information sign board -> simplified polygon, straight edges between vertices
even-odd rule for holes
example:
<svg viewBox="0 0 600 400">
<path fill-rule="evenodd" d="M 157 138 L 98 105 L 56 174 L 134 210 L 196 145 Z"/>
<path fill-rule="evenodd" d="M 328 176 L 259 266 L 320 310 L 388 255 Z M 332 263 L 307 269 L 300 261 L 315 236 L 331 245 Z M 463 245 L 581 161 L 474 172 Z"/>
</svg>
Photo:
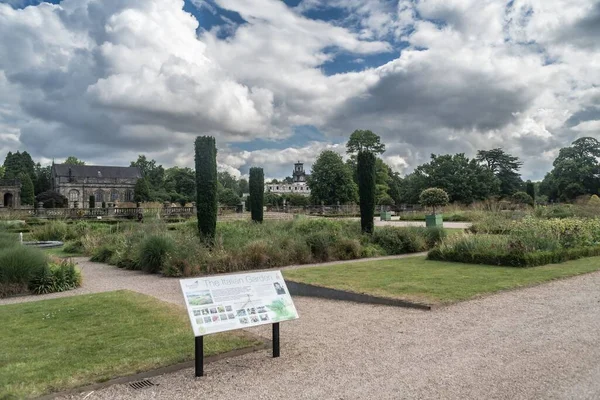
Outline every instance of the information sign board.
<svg viewBox="0 0 600 400">
<path fill-rule="evenodd" d="M 298 318 L 297 312 L 282 275 L 280 271 L 263 272 L 223 275 L 179 280 L 181 286 L 191 323 L 196 337 L 214 333 L 266 324 L 271 324 Z"/>
</svg>

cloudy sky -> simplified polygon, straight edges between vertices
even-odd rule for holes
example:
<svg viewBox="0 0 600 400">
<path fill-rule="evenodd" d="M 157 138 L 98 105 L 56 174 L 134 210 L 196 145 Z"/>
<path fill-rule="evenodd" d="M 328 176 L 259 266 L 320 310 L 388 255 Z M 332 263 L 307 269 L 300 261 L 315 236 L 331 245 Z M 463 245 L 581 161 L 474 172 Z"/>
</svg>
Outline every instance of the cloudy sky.
<svg viewBox="0 0 600 400">
<path fill-rule="evenodd" d="M 250 166 L 263 166 L 268 177 L 290 176 L 293 162 L 300 160 L 310 165 L 322 149 L 331 149 L 343 153 L 346 139 L 354 129 L 370 129 L 380 135 L 389 148 L 383 159 L 402 174 L 427 160 L 430 154 L 463 152 L 472 157 L 478 149 L 502 147 L 524 160 L 523 177 L 540 180 L 550 166 L 559 149 L 581 136 L 600 137 L 600 0 L 91 0 L 61 0 L 53 4 L 30 0 L 0 0 L 0 159 L 10 150 L 26 150 L 43 163 L 74 155 L 90 163 L 126 165 L 141 152 L 163 164 L 193 166 L 193 140 L 198 134 L 217 137 L 219 168 L 246 175 Z"/>
</svg>

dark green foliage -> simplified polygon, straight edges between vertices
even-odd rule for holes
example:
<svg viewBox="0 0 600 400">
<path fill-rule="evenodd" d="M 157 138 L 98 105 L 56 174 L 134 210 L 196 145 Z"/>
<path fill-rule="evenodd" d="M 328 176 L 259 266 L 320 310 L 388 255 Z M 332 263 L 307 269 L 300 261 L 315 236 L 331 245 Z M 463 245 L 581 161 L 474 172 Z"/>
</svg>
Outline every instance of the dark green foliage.
<svg viewBox="0 0 600 400">
<path fill-rule="evenodd" d="M 91 257 L 90 256 L 90 261 L 95 262 L 107 263 L 110 260 L 114 253 L 114 248 L 107 244 L 104 244 L 94 250 Z"/>
<path fill-rule="evenodd" d="M 208 136 L 196 137 L 195 146 L 196 191 L 198 228 L 201 236 L 211 240 L 215 237 L 216 231 L 218 204 L 217 181 L 217 166 L 216 159 L 217 151 L 214 137 Z"/>
<path fill-rule="evenodd" d="M 372 233 L 374 228 L 375 196 L 376 186 L 376 158 L 373 153 L 366 151 L 362 151 L 358 153 L 357 160 L 357 173 L 360 204 L 361 218 L 361 228 L 364 233 Z"/>
<path fill-rule="evenodd" d="M 383 227 L 376 230 L 373 234 L 373 242 L 383 248 L 386 253 L 391 255 L 418 252 L 427 250 L 428 246 L 428 241 L 431 239 L 428 233 L 428 228 L 414 227 L 399 229 L 391 227 Z"/>
<path fill-rule="evenodd" d="M 354 154 L 362 152 L 367 152 L 375 154 L 380 154 L 385 152 L 385 144 L 380 143 L 380 137 L 376 134 L 369 130 L 355 130 L 351 135 L 346 145 L 348 155 L 349 154 Z"/>
<path fill-rule="evenodd" d="M 526 192 L 532 199 L 534 204 L 535 204 L 536 196 L 535 191 L 535 187 L 534 183 L 529 180 L 526 183 Z"/>
<path fill-rule="evenodd" d="M 145 178 L 139 178 L 135 185 L 134 192 L 134 201 L 139 202 L 144 202 L 150 200 L 150 188 L 148 182 Z"/>
<path fill-rule="evenodd" d="M 521 191 L 519 191 L 514 193 L 511 197 L 511 201 L 516 204 L 522 204 L 533 205 L 534 200 L 533 199 L 528 193 Z"/>
<path fill-rule="evenodd" d="M 432 249 L 428 254 L 428 259 L 434 260 L 458 262 L 474 264 L 481 264 L 514 267 L 531 267 L 549 264 L 560 263 L 571 260 L 587 257 L 600 256 L 600 247 L 585 247 L 583 248 L 559 249 L 552 251 L 539 251 L 526 253 L 522 252 L 501 252 L 491 249 L 487 252 L 481 252 L 471 253 L 462 251 L 450 250 L 442 250 L 438 248 Z"/>
<path fill-rule="evenodd" d="M 233 207 L 235 207 L 240 204 L 240 200 L 241 201 L 239 197 L 234 190 L 227 188 L 226 188 L 221 191 L 220 191 L 218 196 L 219 200 L 219 204 L 222 206 Z"/>
<path fill-rule="evenodd" d="M 45 266 L 40 273 L 31 279 L 28 286 L 30 291 L 36 294 L 43 294 L 66 291 L 79 287 L 81 283 L 81 275 L 76 269 L 74 263 L 69 260 L 63 260 L 62 263 Z"/>
<path fill-rule="evenodd" d="M 106 203 L 104 200 L 101 204 L 102 209 L 103 208 L 106 208 Z"/>
<path fill-rule="evenodd" d="M 337 203 L 344 204 L 355 203 L 357 199 L 357 187 L 352 176 L 352 172 L 340 155 L 330 150 L 326 150 L 321 153 L 313 165 L 311 173 L 308 179 L 308 184 L 311 190 L 311 199 L 314 204 L 336 205 Z"/>
<path fill-rule="evenodd" d="M 36 203 L 41 202 L 43 203 L 43 208 L 65 208 L 68 203 L 68 199 L 55 191 L 50 190 L 41 193 L 37 195 L 35 199 Z"/>
<path fill-rule="evenodd" d="M 17 151 L 16 153 L 8 152 L 3 165 L 5 169 L 4 178 L 9 179 L 14 179 L 19 178 L 20 174 L 25 174 L 29 177 L 32 182 L 36 179 L 35 168 L 35 164 L 32 159 L 30 155 L 26 151 L 22 152 Z"/>
<path fill-rule="evenodd" d="M 34 185 L 34 191 L 36 196 L 51 189 L 51 166 L 46 166 L 42 167 L 39 162 L 35 166 L 35 180 L 33 181 Z"/>
<path fill-rule="evenodd" d="M 439 155 L 432 154 L 430 162 L 417 167 L 414 172 L 398 182 L 399 199 L 399 203 L 418 204 L 421 191 L 431 187 L 439 187 L 447 192 L 451 202 L 457 202 L 468 204 L 478 200 L 483 200 L 498 194 L 500 189 L 500 182 L 491 169 L 480 164 L 477 160 L 468 158 L 462 153 L 452 155 Z"/>
<path fill-rule="evenodd" d="M 488 168 L 498 179 L 500 184 L 499 195 L 503 197 L 509 197 L 517 191 L 521 190 L 522 184 L 522 180 L 518 171 L 523 163 L 516 157 L 504 152 L 502 148 L 497 148 L 486 151 L 484 150 L 479 150 L 477 154 L 477 160 Z"/>
<path fill-rule="evenodd" d="M 89 198 L 89 208 L 95 208 L 95 197 L 94 195 L 90 195 Z"/>
<path fill-rule="evenodd" d="M 263 219 L 264 190 L 264 173 L 262 168 L 252 167 L 254 168 L 250 168 L 249 174 L 250 208 L 252 220 L 256 222 L 262 223 Z"/>
<path fill-rule="evenodd" d="M 436 208 L 446 206 L 449 202 L 449 197 L 447 193 L 443 189 L 437 188 L 429 188 L 422 191 L 419 197 L 419 203 L 424 207 L 432 207 L 432 213 L 435 214 L 436 212 Z"/>
<path fill-rule="evenodd" d="M 548 196 L 550 200 L 556 201 L 557 200 L 565 201 L 572 200 L 581 195 L 586 194 L 597 194 L 600 187 L 600 178 L 598 174 L 600 167 L 598 160 L 600 156 L 600 143 L 597 139 L 590 137 L 584 137 L 574 141 L 571 146 L 560 149 L 559 154 L 553 163 L 553 170 L 547 174 L 540 185 L 540 194 Z"/>
<path fill-rule="evenodd" d="M 143 271 L 151 273 L 159 273 L 165 264 L 168 254 L 174 248 L 174 243 L 170 237 L 161 235 L 152 235 L 145 238 L 142 242 L 140 248 L 139 262 Z"/>
<path fill-rule="evenodd" d="M 18 177 L 21 183 L 21 204 L 28 205 L 34 205 L 35 200 L 33 183 L 29 175 L 25 174 L 26 173 L 21 173 Z"/>
</svg>

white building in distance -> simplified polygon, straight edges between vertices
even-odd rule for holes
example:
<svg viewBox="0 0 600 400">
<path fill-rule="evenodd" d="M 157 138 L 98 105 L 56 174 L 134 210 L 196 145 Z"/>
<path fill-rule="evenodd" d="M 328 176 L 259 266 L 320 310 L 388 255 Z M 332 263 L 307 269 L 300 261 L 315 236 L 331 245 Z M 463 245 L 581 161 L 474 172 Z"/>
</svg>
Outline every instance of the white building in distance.
<svg viewBox="0 0 600 400">
<path fill-rule="evenodd" d="M 310 196 L 310 189 L 306 181 L 308 176 L 304 170 L 303 163 L 298 162 L 294 164 L 294 169 L 292 175 L 293 183 L 287 183 L 282 182 L 276 183 L 269 183 L 265 184 L 265 193 L 284 194 L 298 194 L 306 196 Z"/>
</svg>

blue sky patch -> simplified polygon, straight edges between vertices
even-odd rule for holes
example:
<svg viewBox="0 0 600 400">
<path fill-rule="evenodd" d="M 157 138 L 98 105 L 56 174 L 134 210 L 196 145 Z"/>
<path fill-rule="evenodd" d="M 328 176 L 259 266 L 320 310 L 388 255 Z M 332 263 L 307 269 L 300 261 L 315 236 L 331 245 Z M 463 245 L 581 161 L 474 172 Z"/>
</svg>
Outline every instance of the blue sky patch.
<svg viewBox="0 0 600 400">
<path fill-rule="evenodd" d="M 294 127 L 294 134 L 288 138 L 282 140 L 270 141 L 262 139 L 257 139 L 247 142 L 234 142 L 230 144 L 232 148 L 244 151 L 253 151 L 265 149 L 265 148 L 279 150 L 291 147 L 302 147 L 307 145 L 308 143 L 316 141 L 325 141 L 326 139 L 324 134 L 314 126 L 310 125 L 302 125 Z"/>
</svg>

